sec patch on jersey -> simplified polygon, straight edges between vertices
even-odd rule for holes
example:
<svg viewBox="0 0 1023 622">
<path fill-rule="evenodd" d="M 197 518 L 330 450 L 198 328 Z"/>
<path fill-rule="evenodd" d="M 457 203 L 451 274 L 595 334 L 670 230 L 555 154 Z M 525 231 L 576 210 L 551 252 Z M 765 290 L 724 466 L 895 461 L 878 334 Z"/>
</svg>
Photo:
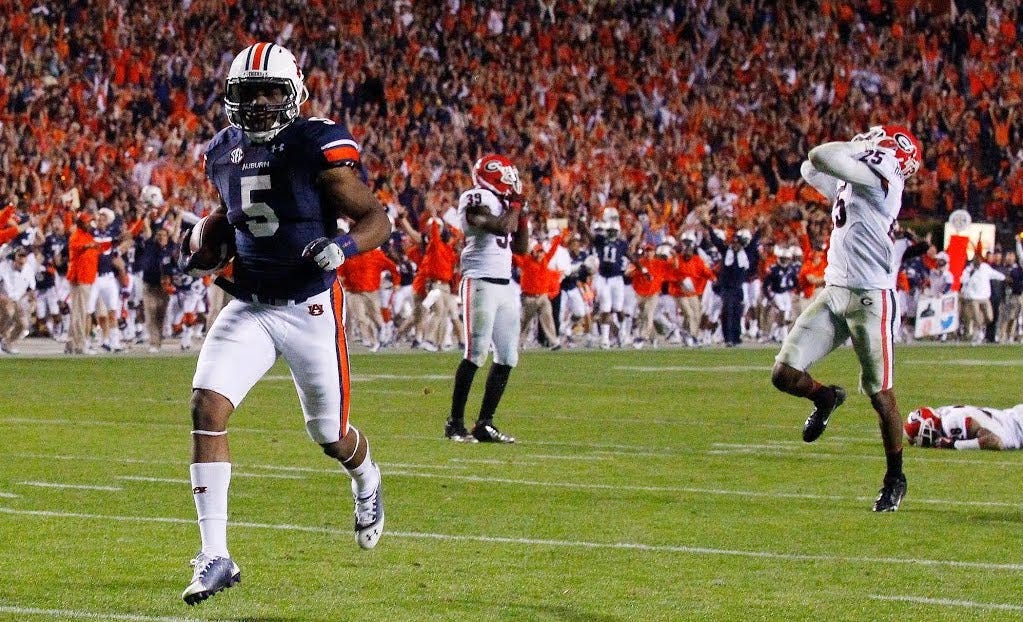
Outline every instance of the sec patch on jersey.
<svg viewBox="0 0 1023 622">
<path fill-rule="evenodd" d="M 188 260 L 188 271 L 194 276 L 203 276 L 224 268 L 235 255 L 234 227 L 229 222 L 226 214 L 215 212 L 204 217 L 197 222 L 192 229 L 188 241 L 188 247 L 191 254 Z"/>
</svg>

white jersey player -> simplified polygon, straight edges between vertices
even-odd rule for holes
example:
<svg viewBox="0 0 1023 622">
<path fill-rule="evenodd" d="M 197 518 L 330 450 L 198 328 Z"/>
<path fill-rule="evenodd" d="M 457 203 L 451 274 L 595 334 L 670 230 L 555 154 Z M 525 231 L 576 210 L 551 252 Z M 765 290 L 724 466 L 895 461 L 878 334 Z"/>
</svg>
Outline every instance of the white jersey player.
<svg viewBox="0 0 1023 622">
<path fill-rule="evenodd" d="M 875 127 L 847 142 L 828 142 L 812 149 L 801 170 L 804 179 L 832 201 L 833 229 L 830 240 L 824 290 L 818 298 L 799 316 L 776 358 L 771 380 L 779 390 L 811 400 L 815 405 L 803 428 L 803 440 L 811 443 L 822 434 L 833 411 L 844 402 L 847 393 L 839 386 L 822 386 L 807 373 L 807 369 L 850 338 L 861 366 L 860 386 L 881 418 L 882 439 L 888 467 L 874 511 L 896 511 L 906 491 L 906 481 L 902 469 L 902 420 L 894 396 L 893 348 L 900 318 L 895 290 L 894 243 L 889 233 L 900 210 L 904 182 L 918 170 L 923 148 L 907 128 L 888 125 Z"/>
<path fill-rule="evenodd" d="M 462 281 L 460 291 L 464 316 L 463 328 L 464 356 L 456 372 L 450 416 L 445 427 L 445 437 L 460 442 L 514 442 L 514 438 L 498 430 L 492 422 L 512 369 L 517 364 L 520 311 L 520 302 L 516 286 L 511 281 L 512 253 L 522 254 L 527 251 L 528 225 L 523 204 L 521 182 L 516 168 L 505 156 L 490 154 L 478 159 L 471 171 L 474 187 L 459 196 L 458 215 L 466 238 L 461 257 Z M 464 422 L 465 406 L 476 371 L 484 363 L 492 347 L 495 352 L 478 418 L 471 432 L 466 430 Z"/>
<path fill-rule="evenodd" d="M 926 447 L 946 448 L 963 450 L 968 449 L 1010 450 L 1023 448 L 1023 403 L 1007 409 L 1000 409 L 962 405 L 951 405 L 932 408 L 922 407 L 913 411 L 908 415 L 904 430 L 911 444 Z"/>
</svg>

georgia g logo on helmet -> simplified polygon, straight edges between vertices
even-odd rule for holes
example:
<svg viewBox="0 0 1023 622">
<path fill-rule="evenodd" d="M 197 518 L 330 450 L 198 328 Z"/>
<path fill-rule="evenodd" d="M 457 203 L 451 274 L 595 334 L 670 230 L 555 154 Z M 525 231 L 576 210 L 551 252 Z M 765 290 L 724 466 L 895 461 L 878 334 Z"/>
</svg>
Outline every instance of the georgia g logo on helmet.
<svg viewBox="0 0 1023 622">
<path fill-rule="evenodd" d="M 499 196 L 508 197 L 520 194 L 522 190 L 520 177 L 517 168 L 504 156 L 496 154 L 489 154 L 480 158 L 472 167 L 471 174 L 474 184 L 480 187 L 490 190 Z"/>
<path fill-rule="evenodd" d="M 309 95 L 294 55 L 286 49 L 274 43 L 258 43 L 244 49 L 235 58 L 231 65 L 226 83 L 225 108 L 229 122 L 234 126 L 242 129 L 252 142 L 268 142 L 298 116 L 300 106 L 307 100 Z"/>
</svg>

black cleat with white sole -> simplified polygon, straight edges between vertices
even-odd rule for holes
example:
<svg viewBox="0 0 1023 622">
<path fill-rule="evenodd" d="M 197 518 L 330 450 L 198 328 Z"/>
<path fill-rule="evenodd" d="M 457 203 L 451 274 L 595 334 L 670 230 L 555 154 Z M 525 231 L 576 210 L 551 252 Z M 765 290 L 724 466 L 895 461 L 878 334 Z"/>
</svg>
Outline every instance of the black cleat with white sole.
<svg viewBox="0 0 1023 622">
<path fill-rule="evenodd" d="M 898 476 L 893 478 L 886 477 L 873 507 L 873 512 L 893 512 L 898 509 L 907 491 L 907 479 L 903 473 Z"/>
<path fill-rule="evenodd" d="M 833 385 L 828 387 L 828 394 L 824 399 L 815 402 L 814 409 L 807 418 L 803 430 L 803 440 L 808 443 L 815 441 L 823 434 L 831 416 L 844 402 L 847 396 L 846 391 L 838 386 Z"/>
<path fill-rule="evenodd" d="M 515 438 L 502 432 L 491 423 L 477 422 L 472 431 L 472 436 L 478 441 L 482 443 L 515 443 Z"/>
</svg>

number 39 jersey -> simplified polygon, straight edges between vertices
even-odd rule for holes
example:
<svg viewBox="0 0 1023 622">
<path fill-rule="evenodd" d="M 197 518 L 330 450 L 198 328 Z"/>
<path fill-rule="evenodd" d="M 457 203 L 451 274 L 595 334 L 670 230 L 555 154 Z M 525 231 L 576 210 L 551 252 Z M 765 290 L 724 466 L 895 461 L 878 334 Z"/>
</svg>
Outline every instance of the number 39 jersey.
<svg viewBox="0 0 1023 622">
<path fill-rule="evenodd" d="M 511 279 L 512 254 L 509 235 L 495 235 L 469 224 L 467 210 L 481 204 L 495 217 L 501 216 L 505 208 L 503 201 L 494 193 L 486 189 L 473 188 L 462 193 L 458 203 L 458 214 L 466 237 L 464 247 L 461 253 L 461 267 L 463 276 L 471 278 Z"/>
<path fill-rule="evenodd" d="M 904 182 L 895 156 L 884 150 L 871 150 L 857 156 L 881 182 L 878 187 L 850 183 L 843 180 L 837 180 L 837 195 L 832 211 L 833 228 L 830 239 L 825 280 L 827 284 L 849 288 L 882 290 L 895 288 L 897 269 L 893 264 L 894 244 L 889 232 L 900 210 Z"/>
<path fill-rule="evenodd" d="M 300 256 L 308 242 L 320 237 L 334 238 L 337 228 L 334 210 L 322 202 L 316 179 L 322 171 L 340 166 L 352 166 L 361 172 L 360 147 L 346 128 L 327 119 L 297 118 L 268 143 L 252 143 L 239 128 L 228 127 L 217 134 L 208 145 L 204 158 L 205 171 L 227 208 L 228 221 L 234 226 L 237 251 L 232 275 L 239 290 L 266 298 L 303 299 L 328 289 L 336 279 L 334 272 L 324 272 L 314 263 Z"/>
</svg>

